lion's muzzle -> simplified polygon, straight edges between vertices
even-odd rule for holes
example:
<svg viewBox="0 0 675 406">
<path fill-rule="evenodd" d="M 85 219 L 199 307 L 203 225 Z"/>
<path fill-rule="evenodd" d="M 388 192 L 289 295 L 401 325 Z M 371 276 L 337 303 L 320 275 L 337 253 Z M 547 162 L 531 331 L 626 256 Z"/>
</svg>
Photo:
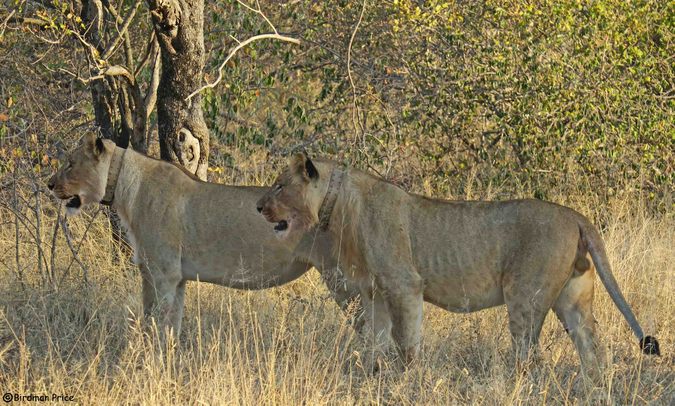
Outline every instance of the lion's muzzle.
<svg viewBox="0 0 675 406">
<path fill-rule="evenodd" d="M 274 227 L 274 231 L 280 232 L 285 230 L 288 229 L 288 223 L 286 220 L 282 220 L 278 222 L 277 223 Z"/>
<path fill-rule="evenodd" d="M 72 208 L 77 209 L 82 205 L 82 202 L 79 196 L 80 195 L 76 195 L 71 198 L 70 198 L 66 204 L 67 209 L 68 208 Z"/>
</svg>

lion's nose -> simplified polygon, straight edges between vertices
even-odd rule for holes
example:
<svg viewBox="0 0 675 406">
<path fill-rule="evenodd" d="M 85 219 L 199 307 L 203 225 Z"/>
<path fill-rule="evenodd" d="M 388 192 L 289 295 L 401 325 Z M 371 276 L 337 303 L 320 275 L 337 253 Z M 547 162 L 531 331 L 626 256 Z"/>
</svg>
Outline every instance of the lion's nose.
<svg viewBox="0 0 675 406">
<path fill-rule="evenodd" d="M 47 185 L 49 190 L 53 190 L 53 189 L 55 185 L 54 179 L 52 178 L 48 181 Z"/>
<path fill-rule="evenodd" d="M 256 208 L 258 212 L 258 213 L 262 213 L 263 208 L 262 205 L 258 205 Z"/>
</svg>

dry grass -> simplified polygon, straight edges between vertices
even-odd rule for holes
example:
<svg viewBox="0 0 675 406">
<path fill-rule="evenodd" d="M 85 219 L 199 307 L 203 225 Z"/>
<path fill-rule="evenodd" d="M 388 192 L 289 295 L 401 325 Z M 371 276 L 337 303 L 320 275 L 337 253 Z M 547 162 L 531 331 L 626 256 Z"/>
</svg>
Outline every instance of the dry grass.
<svg viewBox="0 0 675 406">
<path fill-rule="evenodd" d="M 183 335 L 178 343 L 163 351 L 141 334 L 136 315 L 141 313 L 139 274 L 130 264 L 115 264 L 105 216 L 100 212 L 88 227 L 95 209 L 69 221 L 73 244 L 82 265 L 75 261 L 61 230 L 57 236 L 55 256 L 51 256 L 51 244 L 56 215 L 53 202 L 43 201 L 37 217 L 29 208 L 30 195 L 23 201 L 16 245 L 15 213 L 11 195 L 0 195 L 0 373 L 0 391 L 21 394 L 69 394 L 82 404 L 417 404 L 531 404 L 554 403 L 673 404 L 675 400 L 675 376 L 673 351 L 675 311 L 674 216 L 649 217 L 634 200 L 621 200 L 607 207 L 598 207 L 584 198 L 565 197 L 558 199 L 601 221 L 616 277 L 646 331 L 660 338 L 663 357 L 642 357 L 626 323 L 602 288 L 594 301 L 602 339 L 614 361 L 607 375 L 606 386 L 589 395 L 579 384 L 579 361 L 573 346 L 554 316 L 548 317 L 541 339 L 541 361 L 522 376 L 513 373 L 505 308 L 498 308 L 467 315 L 451 314 L 429 305 L 425 308 L 423 360 L 417 366 L 401 373 L 392 368 L 373 375 L 364 372 L 357 361 L 364 348 L 314 272 L 282 288 L 256 292 L 238 291 L 213 285 L 192 283 L 188 289 Z M 37 268 L 36 218 L 40 217 L 40 245 L 44 254 L 42 269 Z M 479 193 L 469 186 L 474 198 L 490 196 L 491 192 Z"/>
</svg>

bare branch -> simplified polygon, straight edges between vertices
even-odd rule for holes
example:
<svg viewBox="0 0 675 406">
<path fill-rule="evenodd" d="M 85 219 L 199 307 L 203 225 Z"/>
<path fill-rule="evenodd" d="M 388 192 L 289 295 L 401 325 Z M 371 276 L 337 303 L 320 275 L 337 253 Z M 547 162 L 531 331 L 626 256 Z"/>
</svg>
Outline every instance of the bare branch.
<svg viewBox="0 0 675 406">
<path fill-rule="evenodd" d="M 240 0 L 237 0 L 238 3 L 249 10 L 255 13 L 260 15 L 268 24 L 274 32 L 275 34 L 279 34 L 275 27 L 262 11 L 258 0 L 256 0 L 256 3 L 257 9 L 255 9 L 249 6 Z"/>
<path fill-rule="evenodd" d="M 144 103 L 145 104 L 146 120 L 150 115 L 154 109 L 157 98 L 157 92 L 159 85 L 161 73 L 161 52 L 158 45 L 155 48 L 153 71 L 151 79 L 150 84 L 147 90 Z"/>
<path fill-rule="evenodd" d="M 145 131 L 148 114 L 145 108 L 145 101 L 142 96 L 140 88 L 133 75 L 124 67 L 118 65 L 114 65 L 102 70 L 101 75 L 106 76 L 120 76 L 124 78 L 133 101 L 134 109 L 133 130 L 134 136 L 134 140 L 138 140 Z"/>
<path fill-rule="evenodd" d="M 74 73 L 64 68 L 59 68 L 58 71 L 67 74 L 75 79 L 79 81 L 83 84 L 87 84 L 95 80 L 101 79 L 105 76 L 101 75 L 97 75 L 92 77 L 86 78 L 79 76 L 79 74 Z M 47 69 L 49 70 L 48 66 Z"/>
<path fill-rule="evenodd" d="M 41 18 L 25 17 L 19 16 L 14 16 L 16 10 L 12 10 L 12 11 L 5 19 L 3 23 L 3 30 L 0 34 L 1 36 L 4 32 L 4 27 L 9 23 L 21 24 L 30 25 L 34 25 L 38 26 L 43 29 L 49 26 L 50 22 L 45 20 Z"/>
<path fill-rule="evenodd" d="M 125 19 L 123 23 L 122 28 L 119 32 L 118 36 L 103 54 L 102 59 L 106 60 L 110 57 L 117 47 L 125 38 L 125 36 L 130 25 L 142 0 L 136 0 L 131 10 Z M 111 7 L 109 10 L 113 8 Z"/>
<path fill-rule="evenodd" d="M 136 84 L 134 76 L 129 72 L 126 68 L 119 65 L 115 65 L 105 68 L 101 71 L 100 75 L 109 76 L 121 76 L 126 79 L 129 85 L 133 86 Z"/>
<path fill-rule="evenodd" d="M 158 45 L 156 37 L 155 30 L 151 30 L 150 34 L 150 38 L 147 44 L 146 49 L 134 73 L 134 76 L 138 76 L 145 65 L 150 58 L 150 56 L 154 54 L 155 49 Z"/>
<path fill-rule="evenodd" d="M 132 14 L 137 11 L 138 3 L 135 6 L 126 20 L 122 19 L 122 18 L 117 10 L 108 0 L 104 0 L 103 4 L 106 9 L 115 19 L 115 27 L 119 36 L 116 41 L 123 37 L 124 43 L 124 48 L 127 65 L 133 70 L 134 66 L 133 48 L 132 48 L 128 29 L 119 30 L 119 25 L 126 27 L 129 25 L 125 21 L 131 21 L 130 18 L 134 18 Z M 123 4 L 119 3 L 120 10 Z M 113 43 L 111 47 L 115 46 Z"/>
<path fill-rule="evenodd" d="M 89 52 L 92 59 L 98 67 L 100 63 L 100 57 L 99 52 L 94 45 L 90 44 L 78 31 L 72 29 L 71 33 L 76 36 L 78 40 Z"/>
<path fill-rule="evenodd" d="M 221 64 L 218 69 L 218 76 L 216 80 L 203 86 L 196 90 L 185 99 L 189 102 L 195 95 L 208 88 L 213 88 L 223 79 L 223 69 L 229 61 L 240 49 L 253 42 L 264 39 L 274 39 L 282 41 L 294 43 L 299 45 L 301 43 L 298 39 L 278 34 L 263 34 L 254 36 L 240 43 L 232 49 L 226 58 Z"/>
<path fill-rule="evenodd" d="M 352 120 L 357 138 L 358 136 L 358 130 L 360 126 L 362 136 L 364 135 L 365 131 L 360 121 L 360 111 L 357 102 L 357 96 L 356 87 L 353 80 L 351 69 L 351 60 L 352 48 L 355 37 L 362 21 L 366 6 L 366 0 L 363 0 L 363 2 L 359 18 L 349 41 L 347 57 L 347 68 L 349 81 L 352 88 L 353 98 Z M 362 140 L 365 142 L 365 135 Z"/>
<path fill-rule="evenodd" d="M 146 105 L 141 95 L 141 92 L 137 82 L 135 81 L 135 77 L 125 67 L 119 65 L 115 65 L 101 69 L 98 74 L 87 78 L 83 78 L 76 74 L 65 69 L 61 68 L 58 70 L 75 78 L 85 85 L 96 80 L 103 79 L 106 77 L 119 76 L 124 78 L 130 90 L 136 108 L 141 109 Z M 145 119 L 146 116 L 145 111 L 142 115 Z"/>
<path fill-rule="evenodd" d="M 85 282 L 88 283 L 88 269 L 80 259 L 78 254 L 90 228 L 97 216 L 101 210 L 101 208 L 99 208 L 90 219 L 80 241 L 78 242 L 77 247 L 74 247 L 72 239 L 72 235 L 68 226 L 66 217 L 60 217 L 60 222 L 67 244 L 70 249 L 73 256 L 68 266 L 62 275 L 59 285 L 63 282 L 68 275 L 71 268 L 74 262 L 77 262 L 83 270 L 83 277 Z"/>
<path fill-rule="evenodd" d="M 128 142 L 132 139 L 135 128 L 134 127 L 134 114 L 132 113 L 132 109 L 131 102 L 128 95 L 128 88 L 124 86 L 120 86 L 120 96 L 118 99 L 118 107 L 120 115 L 120 125 L 121 123 L 123 137 L 119 138 L 123 142 Z"/>
<path fill-rule="evenodd" d="M 8 15 L 3 22 L 2 27 L 2 31 L 0 31 L 0 39 L 4 34 L 4 32 L 7 25 L 10 20 L 15 13 L 15 10 L 12 10 Z"/>
<path fill-rule="evenodd" d="M 124 47 L 125 55 L 127 66 L 129 66 L 129 68 L 133 70 L 134 66 L 134 62 L 133 49 L 128 31 L 124 35 Z"/>
</svg>

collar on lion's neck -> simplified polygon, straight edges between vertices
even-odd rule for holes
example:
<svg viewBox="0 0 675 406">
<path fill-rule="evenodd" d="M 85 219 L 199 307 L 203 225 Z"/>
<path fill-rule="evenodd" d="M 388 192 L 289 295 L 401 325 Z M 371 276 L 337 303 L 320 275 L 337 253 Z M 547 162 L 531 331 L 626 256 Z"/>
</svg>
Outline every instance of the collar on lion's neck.
<svg viewBox="0 0 675 406">
<path fill-rule="evenodd" d="M 318 226 L 321 231 L 326 231 L 328 228 L 331 216 L 338 197 L 338 193 L 342 185 L 346 173 L 346 169 L 340 165 L 336 165 L 332 170 L 327 191 L 320 208 L 318 216 L 319 220 Z"/>
<path fill-rule="evenodd" d="M 114 198 L 114 194 L 122 163 L 125 154 L 127 150 L 119 147 L 116 145 L 111 158 L 108 174 L 106 187 L 105 194 L 103 198 L 100 202 L 101 204 L 109 206 L 112 204 Z"/>
</svg>

